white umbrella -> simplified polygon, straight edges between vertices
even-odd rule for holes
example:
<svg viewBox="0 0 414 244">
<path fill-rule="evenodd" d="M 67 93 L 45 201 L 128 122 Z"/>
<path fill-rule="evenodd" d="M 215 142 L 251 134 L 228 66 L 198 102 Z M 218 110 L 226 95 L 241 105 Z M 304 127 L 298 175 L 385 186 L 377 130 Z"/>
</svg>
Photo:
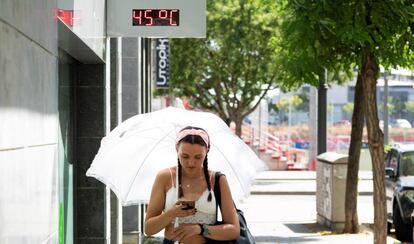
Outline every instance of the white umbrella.
<svg viewBox="0 0 414 244">
<path fill-rule="evenodd" d="M 246 197 L 249 193 L 249 187 L 257 172 L 266 169 L 264 162 L 258 158 L 254 152 L 239 138 L 231 130 L 219 117 L 211 113 L 190 111 L 171 107 L 149 113 L 137 115 L 125 121 L 118 126 L 108 135 L 102 139 L 100 148 L 86 174 L 88 176 L 93 177 L 110 187 L 121 200 L 124 206 L 148 202 L 151 189 L 158 171 L 165 168 L 177 165 L 177 154 L 175 150 L 175 141 L 176 135 L 184 126 L 195 126 L 203 128 L 209 133 L 211 146 L 208 156 L 209 169 L 223 172 L 227 177 L 233 195 L 236 200 Z"/>
</svg>

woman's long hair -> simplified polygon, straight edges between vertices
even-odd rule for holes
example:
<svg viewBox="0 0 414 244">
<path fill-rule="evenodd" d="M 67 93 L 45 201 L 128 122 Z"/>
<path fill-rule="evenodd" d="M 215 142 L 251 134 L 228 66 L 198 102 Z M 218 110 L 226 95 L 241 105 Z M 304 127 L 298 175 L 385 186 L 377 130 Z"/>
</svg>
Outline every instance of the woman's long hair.
<svg viewBox="0 0 414 244">
<path fill-rule="evenodd" d="M 177 143 L 185 142 L 191 144 L 197 144 L 206 147 L 208 150 L 210 147 L 210 145 L 206 145 L 206 143 L 201 136 L 197 135 L 188 135 L 184 137 Z M 211 190 L 211 183 L 209 179 L 208 170 L 208 161 L 207 154 L 206 156 L 203 163 L 203 169 L 204 175 L 207 185 L 208 191 L 209 189 L 208 201 L 211 201 L 212 197 Z M 182 167 L 178 157 L 178 196 L 179 198 L 183 197 L 183 192 L 181 182 L 182 171 Z M 191 129 L 201 130 L 206 131 L 203 129 L 198 127 L 188 126 L 184 128 L 180 131 Z"/>
</svg>

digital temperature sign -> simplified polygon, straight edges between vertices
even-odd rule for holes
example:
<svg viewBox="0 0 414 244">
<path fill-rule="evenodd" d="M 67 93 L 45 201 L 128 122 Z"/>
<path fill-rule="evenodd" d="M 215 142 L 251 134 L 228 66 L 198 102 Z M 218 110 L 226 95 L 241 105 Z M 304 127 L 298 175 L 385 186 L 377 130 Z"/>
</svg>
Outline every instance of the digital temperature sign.
<svg viewBox="0 0 414 244">
<path fill-rule="evenodd" d="M 132 25 L 135 26 L 179 26 L 179 15 L 180 13 L 178 9 L 132 9 Z"/>
<path fill-rule="evenodd" d="M 159 38 L 206 38 L 206 0 L 106 0 L 107 6 L 106 32 L 108 37 L 114 38 L 119 37 Z"/>
</svg>

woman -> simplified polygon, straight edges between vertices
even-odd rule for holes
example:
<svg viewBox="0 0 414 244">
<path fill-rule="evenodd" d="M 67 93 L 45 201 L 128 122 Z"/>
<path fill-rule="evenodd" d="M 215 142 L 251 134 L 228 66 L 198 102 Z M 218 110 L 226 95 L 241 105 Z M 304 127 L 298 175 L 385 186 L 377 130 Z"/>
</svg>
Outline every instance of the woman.
<svg viewBox="0 0 414 244">
<path fill-rule="evenodd" d="M 164 229 L 164 244 L 174 243 L 175 240 L 185 244 L 197 244 L 206 242 L 206 238 L 220 240 L 234 240 L 238 238 L 240 230 L 238 217 L 233 202 L 229 186 L 226 177 L 220 177 L 219 182 L 214 182 L 214 172 L 209 170 L 207 156 L 210 146 L 209 137 L 206 131 L 197 127 L 186 127 L 178 133 L 176 140 L 176 148 L 178 156 L 178 166 L 162 170 L 158 173 L 153 186 L 145 220 L 145 231 L 146 235 L 153 235 Z M 220 184 L 222 207 L 221 212 L 223 224 L 219 225 L 215 225 L 217 208 L 213 190 L 215 184 Z M 186 200 L 195 201 L 195 208 L 189 209 L 181 200 Z M 178 200 L 176 192 L 176 173 L 178 173 Z M 174 228 L 174 219 L 178 217 L 179 227 Z"/>
</svg>

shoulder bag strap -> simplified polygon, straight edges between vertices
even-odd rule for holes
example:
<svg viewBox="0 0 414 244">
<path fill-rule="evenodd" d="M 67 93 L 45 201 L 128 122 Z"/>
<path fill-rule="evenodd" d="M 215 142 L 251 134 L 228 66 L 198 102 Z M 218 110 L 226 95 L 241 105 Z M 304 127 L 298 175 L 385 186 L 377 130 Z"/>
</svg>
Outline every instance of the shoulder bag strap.
<svg viewBox="0 0 414 244">
<path fill-rule="evenodd" d="M 215 171 L 215 176 L 214 189 L 214 193 L 216 201 L 216 205 L 220 206 L 221 208 L 221 199 L 220 182 L 220 178 L 223 174 L 221 172 L 217 171 L 216 173 Z"/>
<path fill-rule="evenodd" d="M 215 171 L 215 177 L 214 190 L 214 194 L 216 201 L 216 205 L 220 207 L 221 209 L 221 199 L 220 182 L 220 177 L 225 174 L 220 173 L 222 172 L 217 171 L 216 173 Z M 236 206 L 233 200 L 233 203 L 236 209 L 238 208 Z M 216 214 L 217 216 L 217 213 Z"/>
</svg>

